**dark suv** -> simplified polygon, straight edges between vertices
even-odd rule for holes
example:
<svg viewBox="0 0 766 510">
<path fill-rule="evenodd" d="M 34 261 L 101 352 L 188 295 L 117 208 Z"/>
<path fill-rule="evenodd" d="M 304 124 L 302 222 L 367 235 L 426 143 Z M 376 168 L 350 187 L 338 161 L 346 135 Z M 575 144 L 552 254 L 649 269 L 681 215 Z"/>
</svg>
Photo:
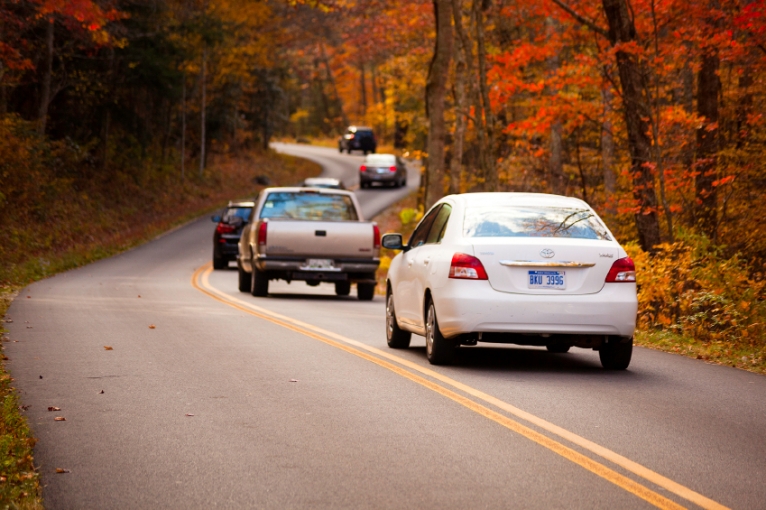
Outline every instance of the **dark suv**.
<svg viewBox="0 0 766 510">
<path fill-rule="evenodd" d="M 345 133 L 338 139 L 338 148 L 341 153 L 345 150 L 350 154 L 352 150 L 361 150 L 365 155 L 376 152 L 377 144 L 372 128 L 361 126 L 349 126 Z"/>
<path fill-rule="evenodd" d="M 227 269 L 229 261 L 234 261 L 238 252 L 238 244 L 243 227 L 247 223 L 254 205 L 253 201 L 231 201 L 221 215 L 212 216 L 211 220 L 217 223 L 213 239 L 213 265 L 214 269 Z"/>
</svg>

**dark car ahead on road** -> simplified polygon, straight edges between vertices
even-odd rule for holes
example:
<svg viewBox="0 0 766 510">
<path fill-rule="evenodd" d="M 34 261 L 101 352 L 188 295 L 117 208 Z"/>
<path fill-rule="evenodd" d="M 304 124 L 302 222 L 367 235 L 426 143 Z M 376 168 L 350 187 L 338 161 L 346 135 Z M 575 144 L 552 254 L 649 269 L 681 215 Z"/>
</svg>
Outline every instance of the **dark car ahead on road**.
<svg viewBox="0 0 766 510">
<path fill-rule="evenodd" d="M 234 261 L 238 252 L 238 244 L 242 230 L 249 218 L 254 205 L 253 201 L 231 201 L 226 208 L 222 211 L 221 215 L 212 216 L 211 220 L 217 223 L 213 238 L 213 265 L 214 269 L 227 269 L 229 261 Z"/>
<path fill-rule="evenodd" d="M 377 142 L 372 129 L 368 127 L 360 126 L 349 126 L 344 134 L 339 138 L 338 145 L 339 152 L 343 152 L 344 150 L 350 154 L 352 150 L 357 150 L 362 151 L 365 155 L 376 152 L 377 146 Z"/>
<path fill-rule="evenodd" d="M 369 187 L 374 183 L 399 187 L 406 186 L 407 178 L 407 172 L 405 164 L 401 158 L 392 154 L 373 154 L 367 156 L 360 168 L 359 176 L 360 180 L 360 187 L 365 188 Z"/>
</svg>

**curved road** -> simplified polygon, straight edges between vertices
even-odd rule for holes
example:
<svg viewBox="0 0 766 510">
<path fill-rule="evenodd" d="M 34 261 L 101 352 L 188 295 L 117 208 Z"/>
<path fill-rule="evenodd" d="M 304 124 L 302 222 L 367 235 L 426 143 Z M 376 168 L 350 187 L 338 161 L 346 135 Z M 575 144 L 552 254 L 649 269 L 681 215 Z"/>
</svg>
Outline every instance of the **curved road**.
<svg viewBox="0 0 766 510">
<path fill-rule="evenodd" d="M 23 290 L 11 307 L 6 355 L 38 443 L 35 452 L 42 478 L 47 509 L 218 508 L 708 508 L 766 508 L 766 377 L 640 348 L 628 372 L 602 371 L 596 352 L 576 349 L 562 356 L 534 348 L 482 345 L 460 349 L 455 366 L 434 368 L 425 359 L 422 338 L 414 337 L 411 349 L 396 352 L 385 347 L 383 298 L 367 302 L 333 296 L 330 288 L 275 284 L 268 299 L 237 292 L 236 271 L 212 271 L 209 266 L 212 225 L 206 217 L 134 250 L 37 283 Z M 358 158 L 309 147 L 280 147 L 324 159 L 326 170 L 351 181 Z M 380 190 L 364 203 L 390 200 L 397 191 Z"/>
<path fill-rule="evenodd" d="M 335 149 L 305 145 L 277 143 L 272 143 L 271 147 L 279 152 L 308 159 L 320 164 L 324 169 L 323 176 L 336 178 L 342 181 L 347 188 L 353 189 L 362 207 L 363 214 L 367 220 L 373 218 L 389 206 L 418 188 L 420 181 L 419 170 L 409 163 L 408 168 L 407 187 L 399 189 L 378 187 L 365 189 L 359 189 L 359 177 L 358 170 L 364 159 L 363 155 L 356 151 L 350 155 L 342 155 Z"/>
</svg>

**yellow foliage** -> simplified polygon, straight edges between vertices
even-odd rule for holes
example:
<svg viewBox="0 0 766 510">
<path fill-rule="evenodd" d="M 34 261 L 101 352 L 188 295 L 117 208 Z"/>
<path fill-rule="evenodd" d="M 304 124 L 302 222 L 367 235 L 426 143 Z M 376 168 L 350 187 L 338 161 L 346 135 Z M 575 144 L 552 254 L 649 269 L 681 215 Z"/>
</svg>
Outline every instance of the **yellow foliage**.
<svg viewBox="0 0 766 510">
<path fill-rule="evenodd" d="M 628 245 L 626 249 L 635 262 L 638 275 L 639 329 L 648 330 L 665 330 L 691 337 L 698 341 L 707 342 L 719 341 L 735 342 L 748 337 L 755 338 L 764 343 L 766 315 L 766 282 L 759 274 L 753 275 L 751 267 L 737 255 L 727 258 L 720 251 L 713 248 L 705 238 L 690 236 L 673 244 L 662 244 L 654 256 L 644 252 L 635 244 Z"/>
</svg>

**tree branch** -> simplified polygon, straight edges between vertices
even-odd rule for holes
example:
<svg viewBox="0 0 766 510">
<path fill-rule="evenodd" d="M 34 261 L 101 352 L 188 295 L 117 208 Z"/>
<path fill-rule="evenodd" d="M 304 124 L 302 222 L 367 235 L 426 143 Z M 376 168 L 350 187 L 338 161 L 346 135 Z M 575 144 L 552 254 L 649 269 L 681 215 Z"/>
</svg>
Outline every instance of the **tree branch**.
<svg viewBox="0 0 766 510">
<path fill-rule="evenodd" d="M 582 16 L 560 0 L 551 0 L 576 20 L 580 23 L 584 25 L 589 28 L 596 33 L 608 39 L 608 32 L 594 22 Z"/>
</svg>

